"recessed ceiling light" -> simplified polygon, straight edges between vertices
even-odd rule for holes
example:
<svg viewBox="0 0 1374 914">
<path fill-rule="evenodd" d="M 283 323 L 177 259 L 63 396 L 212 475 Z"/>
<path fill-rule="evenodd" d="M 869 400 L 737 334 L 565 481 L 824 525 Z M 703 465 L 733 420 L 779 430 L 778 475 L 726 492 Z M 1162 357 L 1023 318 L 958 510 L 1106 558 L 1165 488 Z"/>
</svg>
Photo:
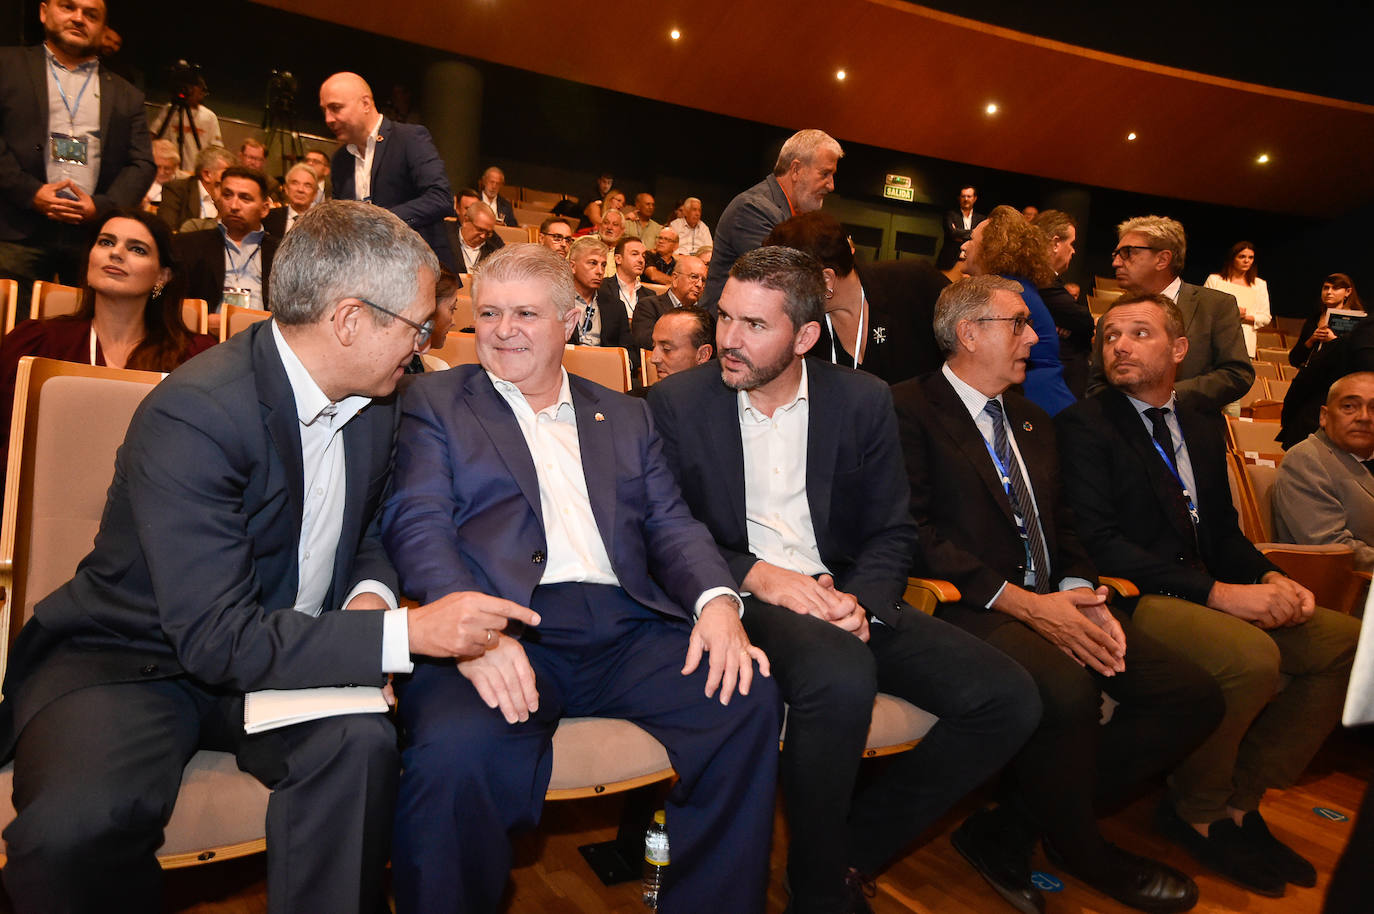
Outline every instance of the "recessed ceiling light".
<svg viewBox="0 0 1374 914">
<path fill-rule="evenodd" d="M 986 105 L 985 110 L 986 114 L 990 115 L 994 115 L 999 111 L 999 106 L 994 102 L 990 102 Z"/>
<path fill-rule="evenodd" d="M 680 39 L 681 35 L 681 31 L 675 28 L 670 31 L 670 38 L 675 41 Z"/>
<path fill-rule="evenodd" d="M 1256 159 L 1257 163 L 1262 165 L 1270 163 L 1270 156 L 1266 153 L 1262 153 Z"/>
<path fill-rule="evenodd" d="M 840 81 L 844 81 L 847 75 L 845 70 L 841 69 L 836 72 L 836 79 Z"/>
<path fill-rule="evenodd" d="M 1129 141 L 1133 141 L 1137 139 L 1137 134 L 1134 132 L 1129 132 L 1126 138 Z"/>
</svg>

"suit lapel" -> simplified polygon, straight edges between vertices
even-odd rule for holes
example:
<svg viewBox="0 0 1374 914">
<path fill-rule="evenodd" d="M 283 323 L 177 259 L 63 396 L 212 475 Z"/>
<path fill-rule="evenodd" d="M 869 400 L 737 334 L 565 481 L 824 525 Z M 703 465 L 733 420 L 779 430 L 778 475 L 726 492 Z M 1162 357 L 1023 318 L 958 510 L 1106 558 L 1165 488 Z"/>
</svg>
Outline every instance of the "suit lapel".
<svg viewBox="0 0 1374 914">
<path fill-rule="evenodd" d="M 1184 320 L 1184 335 L 1189 336 L 1198 308 L 1198 288 L 1183 282 L 1180 286 L 1177 304 Z"/>
<path fill-rule="evenodd" d="M 470 408 L 497 450 L 531 507 L 542 528 L 542 511 L 536 472 L 528 446 L 511 409 L 483 370 L 477 369 L 464 386 Z"/>
<path fill-rule="evenodd" d="M 600 399 L 590 385 L 584 385 L 579 378 L 570 375 L 569 382 L 573 400 L 584 479 L 592 512 L 608 556 L 615 568 L 616 493 L 617 467 L 614 445 L 616 430 L 613 418 L 597 411 Z"/>
<path fill-rule="evenodd" d="M 387 118 L 383 118 L 378 133 L 373 153 L 373 157 L 370 175 L 370 195 L 375 196 L 377 180 L 384 158 L 387 154 L 392 143 L 386 142 L 392 133 L 392 122 Z"/>
<path fill-rule="evenodd" d="M 42 138 L 43 153 L 46 161 L 48 145 L 47 133 L 49 100 L 48 95 L 48 81 L 46 72 L 46 57 L 44 46 L 41 44 L 34 47 L 31 57 L 29 71 L 33 92 L 30 97 L 34 100 L 35 123 L 39 124 L 39 134 Z"/>
<path fill-rule="evenodd" d="M 949 436 L 977 472 L 991 496 L 1002 512 L 1008 524 L 1015 524 L 1015 519 L 1004 487 L 990 457 L 986 443 L 964 404 L 944 374 L 936 371 L 923 385 L 933 408 L 932 412 L 943 432 Z"/>
<path fill-rule="evenodd" d="M 1054 522 L 1054 494 L 1049 471 L 1052 461 L 1057 460 L 1057 454 L 1049 453 L 1043 428 L 1038 427 L 1025 409 L 1025 402 L 1014 396 L 1004 396 L 1003 400 L 1010 431 L 1020 452 L 1022 465 L 1029 479 L 1036 504 L 1041 529 L 1052 560 L 1056 552 L 1056 532 Z"/>
<path fill-rule="evenodd" d="M 258 385 L 260 405 L 269 436 L 286 473 L 295 526 L 293 539 L 299 543 L 301 520 L 303 516 L 303 492 L 304 488 L 302 447 L 296 402 L 274 341 L 269 322 L 265 322 L 253 329 L 253 359 Z"/>
<path fill-rule="evenodd" d="M 1155 491 L 1164 497 L 1165 501 L 1160 503 L 1168 520 L 1185 543 L 1195 543 L 1197 533 L 1183 506 L 1178 510 L 1168 510 L 1166 504 L 1175 504 L 1181 500 L 1180 486 L 1155 449 L 1152 438 L 1135 408 L 1123 393 L 1111 388 L 1103 394 L 1105 411 L 1117 430 L 1143 465 Z M 1180 427 L 1184 433 L 1184 444 L 1190 448 L 1190 462 L 1192 458 L 1192 447 L 1183 418 L 1180 414 Z M 1198 464 L 1192 461 L 1196 481 Z"/>
<path fill-rule="evenodd" d="M 714 378 L 701 405 L 701 421 L 696 427 L 708 440 L 710 446 L 708 452 L 716 456 L 720 482 L 725 488 L 732 522 L 736 525 L 736 540 L 747 542 L 747 516 L 744 461 L 738 406 L 738 394 L 723 383 L 719 371 L 713 371 Z"/>
<path fill-rule="evenodd" d="M 327 610 L 347 594 L 340 589 L 347 583 L 343 576 L 351 570 L 350 565 L 366 519 L 362 515 L 370 472 L 374 465 L 372 423 L 369 413 L 370 405 L 365 407 L 349 421 L 343 430 L 346 481 L 344 511 L 335 559 L 333 586 L 323 606 Z"/>
<path fill-rule="evenodd" d="M 807 363 L 806 367 L 808 378 L 808 416 L 806 470 L 807 495 L 814 531 L 822 532 L 830 530 L 831 491 L 839 444 L 838 437 L 834 432 L 841 422 L 840 410 L 844 406 L 834 398 L 830 382 L 833 374 L 820 366 Z"/>
<path fill-rule="evenodd" d="M 102 65 L 98 65 L 97 81 L 100 92 L 100 108 L 99 119 L 101 143 L 105 143 L 110 135 L 110 126 L 115 105 L 114 75 Z M 105 163 L 111 160 L 109 156 L 102 156 L 102 172 Z"/>
</svg>

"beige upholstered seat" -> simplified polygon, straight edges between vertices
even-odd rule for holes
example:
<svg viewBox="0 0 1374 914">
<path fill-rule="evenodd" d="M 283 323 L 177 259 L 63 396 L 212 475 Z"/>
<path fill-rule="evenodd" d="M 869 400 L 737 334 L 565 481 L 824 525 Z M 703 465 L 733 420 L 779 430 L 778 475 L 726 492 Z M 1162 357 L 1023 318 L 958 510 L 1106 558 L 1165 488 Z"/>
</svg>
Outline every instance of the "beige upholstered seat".
<svg viewBox="0 0 1374 914">
<path fill-rule="evenodd" d="M 622 348 L 575 345 L 565 345 L 563 364 L 568 372 L 615 390 L 627 393 L 631 388 L 630 364 L 627 351 Z"/>
<path fill-rule="evenodd" d="M 208 303 L 202 299 L 187 298 L 182 301 L 182 314 L 183 322 L 187 328 L 193 332 L 203 334 L 208 332 Z"/>
<path fill-rule="evenodd" d="M 30 316 L 37 319 L 48 318 L 76 312 L 80 302 L 80 288 L 44 281 L 34 281 L 32 290 Z M 18 300 L 11 300 L 6 309 L 6 332 L 13 329 L 17 321 Z"/>
<path fill-rule="evenodd" d="M 442 341 L 438 340 L 434 341 L 427 355 L 437 358 L 451 367 L 468 364 L 477 364 L 475 334 L 470 332 L 450 331 Z"/>
<path fill-rule="evenodd" d="M 226 304 L 220 310 L 220 326 L 219 330 L 221 342 L 257 323 L 269 319 L 271 315 L 270 311 L 249 308 Z"/>
</svg>

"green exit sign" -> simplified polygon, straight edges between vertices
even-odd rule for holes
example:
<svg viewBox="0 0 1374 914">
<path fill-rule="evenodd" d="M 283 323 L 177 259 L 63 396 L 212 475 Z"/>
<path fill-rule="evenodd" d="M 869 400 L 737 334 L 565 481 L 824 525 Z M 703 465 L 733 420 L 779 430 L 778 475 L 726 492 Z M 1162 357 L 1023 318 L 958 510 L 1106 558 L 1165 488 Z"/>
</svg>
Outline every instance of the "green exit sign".
<svg viewBox="0 0 1374 914">
<path fill-rule="evenodd" d="M 902 187 L 912 187 L 912 179 L 908 176 L 889 174 L 886 177 L 885 184 Z"/>
<path fill-rule="evenodd" d="M 910 187 L 905 187 L 888 184 L 884 186 L 883 196 L 888 199 L 898 200 L 906 202 L 914 202 L 914 189 Z"/>
</svg>

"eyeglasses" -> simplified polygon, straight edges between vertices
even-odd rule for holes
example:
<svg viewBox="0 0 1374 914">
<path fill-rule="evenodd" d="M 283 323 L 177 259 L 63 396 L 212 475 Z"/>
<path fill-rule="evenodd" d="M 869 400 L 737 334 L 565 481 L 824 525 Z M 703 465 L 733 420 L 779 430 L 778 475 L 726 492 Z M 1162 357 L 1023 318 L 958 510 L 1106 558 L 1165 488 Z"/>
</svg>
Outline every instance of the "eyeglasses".
<svg viewBox="0 0 1374 914">
<path fill-rule="evenodd" d="M 1146 250 L 1159 252 L 1161 248 L 1143 245 L 1121 245 L 1112 252 L 1112 259 L 1120 258 L 1124 261 L 1130 259 L 1136 251 Z"/>
<path fill-rule="evenodd" d="M 1030 322 L 1030 317 L 1022 315 L 1011 317 L 984 317 L 974 319 L 974 322 L 1010 322 L 1012 325 L 1012 336 L 1019 336 Z"/>
<path fill-rule="evenodd" d="M 415 330 L 414 348 L 420 349 L 429 341 L 434 329 L 434 319 L 426 320 L 423 324 L 419 324 L 395 312 L 362 298 L 357 298 L 357 300 L 402 322 Z"/>
<path fill-rule="evenodd" d="M 542 237 L 547 238 L 556 243 L 567 243 L 573 241 L 573 236 L 559 233 L 541 233 Z"/>
</svg>

